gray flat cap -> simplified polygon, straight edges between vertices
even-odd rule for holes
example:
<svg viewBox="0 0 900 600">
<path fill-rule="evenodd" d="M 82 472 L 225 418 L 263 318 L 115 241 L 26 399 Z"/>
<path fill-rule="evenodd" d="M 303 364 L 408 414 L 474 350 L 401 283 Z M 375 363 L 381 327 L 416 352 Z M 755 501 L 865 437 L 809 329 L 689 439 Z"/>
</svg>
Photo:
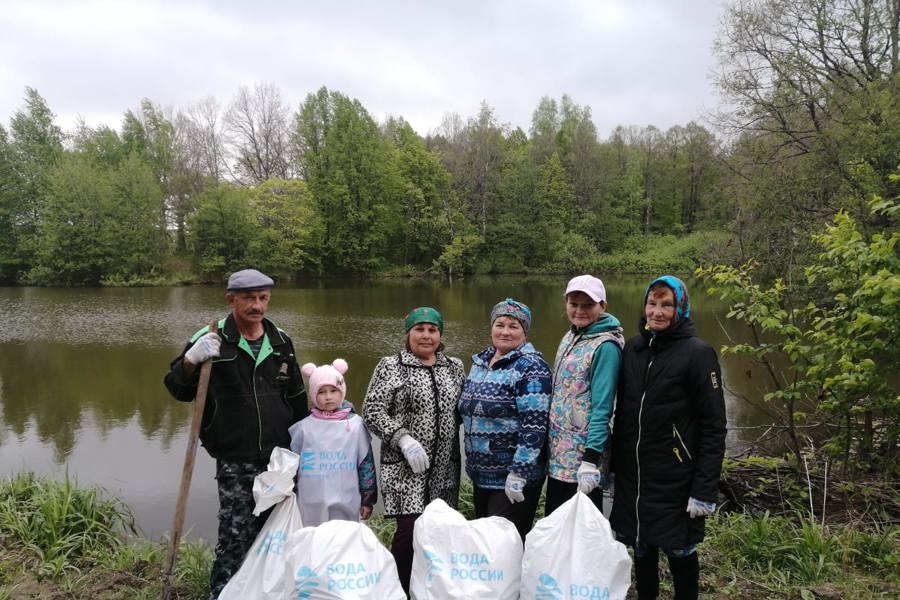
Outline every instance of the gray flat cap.
<svg viewBox="0 0 900 600">
<path fill-rule="evenodd" d="M 227 287 L 227 291 L 267 289 L 274 286 L 274 281 L 269 277 L 255 269 L 245 269 L 233 273 L 228 280 Z"/>
</svg>

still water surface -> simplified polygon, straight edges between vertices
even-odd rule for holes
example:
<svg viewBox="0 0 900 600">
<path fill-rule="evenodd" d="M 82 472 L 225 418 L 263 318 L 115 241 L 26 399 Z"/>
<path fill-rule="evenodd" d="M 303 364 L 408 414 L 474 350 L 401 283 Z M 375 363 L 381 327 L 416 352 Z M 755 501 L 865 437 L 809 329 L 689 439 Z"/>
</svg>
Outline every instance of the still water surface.
<svg viewBox="0 0 900 600">
<path fill-rule="evenodd" d="M 131 505 L 144 535 L 157 539 L 170 529 L 190 423 L 190 404 L 173 401 L 161 383 L 169 363 L 197 328 L 227 313 L 223 290 L 206 287 L 177 288 L 80 289 L 0 288 L 0 477 L 28 470 L 62 479 L 67 472 L 81 484 L 96 484 Z M 402 318 L 410 308 L 421 305 L 437 306 L 444 314 L 447 353 L 461 357 L 469 368 L 471 355 L 489 343 L 489 312 L 494 303 L 510 295 L 530 305 L 535 318 L 529 338 L 551 364 L 559 341 L 567 326 L 563 304 L 564 277 L 503 277 L 447 282 L 413 280 L 312 282 L 306 285 L 274 288 L 268 316 L 294 339 L 300 361 L 320 364 L 341 356 L 349 362 L 348 399 L 359 406 L 377 359 L 400 349 L 403 340 Z M 753 366 L 733 357 L 723 361 L 731 448 L 753 433 L 733 428 L 757 425 L 767 419 L 735 396 L 759 394 Z M 215 540 L 217 503 L 212 461 L 201 447 L 198 454 L 186 517 L 187 537 Z M 742 330 L 725 319 L 726 304 L 704 294 L 698 282 L 688 281 L 699 334 L 717 349 L 727 342 L 723 324 L 734 341 L 745 339 Z M 622 321 L 627 337 L 635 334 L 646 277 L 623 276 L 606 279 L 610 311 Z"/>
</svg>

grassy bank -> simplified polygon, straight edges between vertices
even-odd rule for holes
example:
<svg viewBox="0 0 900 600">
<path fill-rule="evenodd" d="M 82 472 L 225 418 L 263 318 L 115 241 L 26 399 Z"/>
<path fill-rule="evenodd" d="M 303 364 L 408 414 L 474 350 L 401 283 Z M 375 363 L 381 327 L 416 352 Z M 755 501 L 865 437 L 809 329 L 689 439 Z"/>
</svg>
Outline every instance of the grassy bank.
<svg viewBox="0 0 900 600">
<path fill-rule="evenodd" d="M 128 507 L 92 488 L 81 488 L 69 481 L 56 482 L 26 474 L 0 481 L 0 600 L 90 598 L 94 600 L 139 600 L 159 598 L 165 542 L 141 539 L 135 532 L 133 515 Z M 700 550 L 702 558 L 701 595 L 706 598 L 737 600 L 766 597 L 804 600 L 850 598 L 865 600 L 896 597 L 900 589 L 900 528 L 896 524 L 860 526 L 825 526 L 800 516 L 752 516 L 735 513 L 716 516 L 709 521 L 708 535 Z M 208 546 L 184 542 L 181 548 L 174 580 L 177 597 L 182 600 L 205 600 L 212 552 Z M 384 542 L 391 538 L 393 522 L 376 517 L 369 524 Z M 471 515 L 471 488 L 463 490 L 462 513 Z M 671 588 L 663 572 L 663 590 Z"/>
</svg>

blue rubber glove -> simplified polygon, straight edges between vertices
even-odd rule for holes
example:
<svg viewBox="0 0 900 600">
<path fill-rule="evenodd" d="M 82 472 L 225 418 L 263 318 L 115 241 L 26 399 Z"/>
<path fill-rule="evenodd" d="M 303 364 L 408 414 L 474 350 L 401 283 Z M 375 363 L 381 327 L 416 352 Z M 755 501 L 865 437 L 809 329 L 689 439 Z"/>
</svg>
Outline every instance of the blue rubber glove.
<svg viewBox="0 0 900 600">
<path fill-rule="evenodd" d="M 716 503 L 702 501 L 690 496 L 686 511 L 689 513 L 691 518 L 703 517 L 708 516 L 714 513 L 716 508 Z"/>
</svg>

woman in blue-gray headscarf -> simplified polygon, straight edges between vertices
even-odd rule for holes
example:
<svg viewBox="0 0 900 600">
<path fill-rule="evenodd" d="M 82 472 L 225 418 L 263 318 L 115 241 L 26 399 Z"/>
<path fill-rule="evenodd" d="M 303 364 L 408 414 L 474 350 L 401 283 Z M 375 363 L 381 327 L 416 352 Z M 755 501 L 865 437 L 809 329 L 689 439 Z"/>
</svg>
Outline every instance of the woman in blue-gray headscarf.
<svg viewBox="0 0 900 600">
<path fill-rule="evenodd" d="M 639 600 L 655 599 L 658 594 L 658 555 L 660 548 L 667 556 L 677 600 L 690 600 L 698 598 L 699 564 L 695 546 L 704 538 L 705 517 L 714 512 L 725 445 L 726 422 L 721 372 L 715 350 L 696 335 L 687 288 L 679 278 L 668 275 L 652 280 L 645 293 L 639 334 L 629 339 L 623 349 L 612 438 L 611 472 L 615 474 L 615 495 L 610 521 L 620 541 L 634 548 L 636 588 Z"/>
<path fill-rule="evenodd" d="M 526 339 L 532 320 L 530 308 L 508 297 L 494 306 L 491 312 L 491 345 L 472 357 L 473 365 L 464 384 L 459 404 L 459 412 L 463 422 L 467 473 L 474 483 L 473 503 L 477 517 L 504 516 L 515 524 L 523 540 L 532 525 L 546 473 L 546 441 L 551 390 L 551 372 L 544 358 Z"/>
</svg>

